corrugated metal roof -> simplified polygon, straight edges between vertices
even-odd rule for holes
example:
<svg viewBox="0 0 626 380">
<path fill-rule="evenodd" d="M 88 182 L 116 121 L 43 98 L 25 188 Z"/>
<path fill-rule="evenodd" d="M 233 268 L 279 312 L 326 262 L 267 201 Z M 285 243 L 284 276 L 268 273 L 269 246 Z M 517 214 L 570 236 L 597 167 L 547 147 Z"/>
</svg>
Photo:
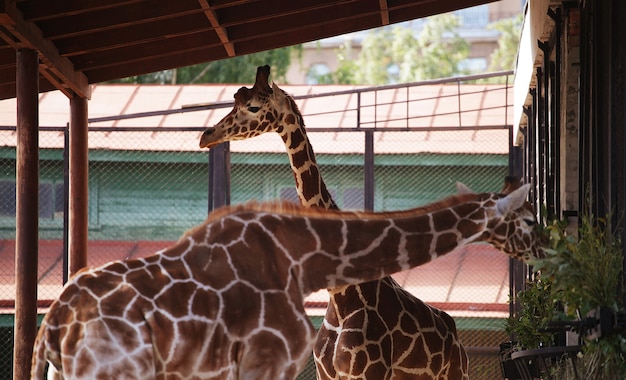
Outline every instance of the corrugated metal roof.
<svg viewBox="0 0 626 380">
<path fill-rule="evenodd" d="M 502 85 L 464 85 L 435 84 L 362 92 L 358 103 L 356 93 L 344 93 L 348 90 L 364 89 L 357 86 L 280 86 L 286 91 L 295 96 L 341 92 L 340 94 L 301 99 L 296 101 L 304 118 L 311 140 L 317 153 L 363 153 L 362 139 L 356 139 L 349 133 L 317 133 L 318 128 L 340 128 L 348 131 L 357 128 L 376 128 L 375 152 L 379 154 L 416 153 L 478 153 L 507 154 L 509 149 L 507 125 L 511 124 L 512 114 L 506 100 L 511 98 L 511 90 Z M 128 115 L 167 110 L 181 110 L 189 104 L 230 102 L 240 85 L 95 85 L 88 107 L 90 120 L 121 115 Z M 231 105 L 222 108 L 89 123 L 90 127 L 133 128 L 146 129 L 180 127 L 206 128 L 215 124 L 230 111 Z M 40 94 L 40 127 L 63 127 L 69 122 L 69 102 L 63 93 L 57 91 Z M 175 132 L 162 130 L 151 135 L 149 150 L 178 151 L 197 151 L 201 131 Z M 90 136 L 89 145 L 91 149 L 134 149 L 127 144 L 128 140 L 141 137 L 145 132 L 112 132 Z M 237 152 L 284 152 L 283 142 L 274 134 L 267 134 L 253 139 L 231 143 L 231 150 Z M 0 125 L 9 126 L 16 124 L 15 99 L 0 101 Z M 63 143 L 62 135 L 40 141 L 41 148 L 61 148 Z M 406 128 L 424 128 L 424 131 L 398 131 Z M 462 129 L 482 126 L 490 129 L 476 130 Z M 357 104 L 361 107 L 357 116 Z"/>
</svg>

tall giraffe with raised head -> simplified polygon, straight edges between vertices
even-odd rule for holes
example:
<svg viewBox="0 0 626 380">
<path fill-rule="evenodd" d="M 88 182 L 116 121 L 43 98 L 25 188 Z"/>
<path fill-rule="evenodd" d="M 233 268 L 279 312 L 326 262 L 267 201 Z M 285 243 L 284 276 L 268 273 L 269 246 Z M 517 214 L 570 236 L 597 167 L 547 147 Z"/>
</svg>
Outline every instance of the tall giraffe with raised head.
<svg viewBox="0 0 626 380">
<path fill-rule="evenodd" d="M 406 291 L 391 276 L 382 279 L 329 290 L 329 305 L 314 348 L 314 355 L 318 379 L 346 379 L 373 378 L 380 379 L 399 378 L 401 374 L 414 378 L 428 376 L 433 379 L 468 379 L 468 361 L 466 353 L 459 340 L 454 320 L 446 313 L 423 302 Z M 274 84 L 272 89 L 268 83 L 270 66 L 258 67 L 255 84 L 251 89 L 243 87 L 236 92 L 234 109 L 213 127 L 205 130 L 200 139 L 200 147 L 209 148 L 223 142 L 246 139 L 268 132 L 277 132 L 284 142 L 295 180 L 298 197 L 305 207 L 337 208 L 321 176 L 310 141 L 307 136 L 303 118 L 293 99 Z"/>
<path fill-rule="evenodd" d="M 534 214 L 525 200 L 530 186 L 526 185 L 508 195 L 492 193 L 458 195 L 421 208 L 387 213 L 351 212 L 297 207 L 292 204 L 248 204 L 220 209 L 210 214 L 204 223 L 186 233 L 175 245 L 146 258 L 113 262 L 94 269 L 85 269 L 73 276 L 44 318 L 35 343 L 32 379 L 42 379 L 47 360 L 54 375 L 71 379 L 294 379 L 305 363 L 315 341 L 315 330 L 307 316 L 303 304 L 305 297 L 318 289 L 339 287 L 373 280 L 426 263 L 460 246 L 480 241 L 489 243 L 508 255 L 518 258 L 539 253 Z"/>
</svg>

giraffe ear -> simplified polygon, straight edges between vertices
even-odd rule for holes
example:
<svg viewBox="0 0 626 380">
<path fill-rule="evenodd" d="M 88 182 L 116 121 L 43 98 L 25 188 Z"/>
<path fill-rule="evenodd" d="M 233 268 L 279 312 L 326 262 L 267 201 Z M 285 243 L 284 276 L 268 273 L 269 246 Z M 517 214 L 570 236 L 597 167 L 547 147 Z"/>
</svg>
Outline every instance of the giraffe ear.
<svg viewBox="0 0 626 380">
<path fill-rule="evenodd" d="M 510 193 L 503 198 L 496 200 L 496 209 L 500 215 L 505 215 L 514 210 L 518 209 L 522 207 L 526 201 L 528 194 L 530 190 L 530 184 L 526 184 L 515 190 Z"/>
<path fill-rule="evenodd" d="M 458 182 L 456 183 L 457 191 L 458 195 L 471 194 L 473 194 L 476 193 L 472 190 L 466 185 L 460 182 Z"/>
</svg>

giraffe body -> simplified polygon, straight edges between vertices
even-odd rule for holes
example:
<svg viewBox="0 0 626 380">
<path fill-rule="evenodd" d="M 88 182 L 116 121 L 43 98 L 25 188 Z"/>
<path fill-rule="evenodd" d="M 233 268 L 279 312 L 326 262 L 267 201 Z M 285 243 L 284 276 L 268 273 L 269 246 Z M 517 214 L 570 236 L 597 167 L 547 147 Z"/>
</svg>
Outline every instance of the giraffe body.
<svg viewBox="0 0 626 380">
<path fill-rule="evenodd" d="M 423 264 L 459 246 L 483 240 L 511 256 L 520 257 L 539 253 L 534 215 L 525 201 L 530 186 L 526 185 L 506 196 L 490 193 L 456 196 L 432 205 L 407 211 L 383 213 L 353 212 L 303 208 L 285 204 L 250 204 L 217 210 L 209 215 L 206 222 L 188 232 L 173 246 L 148 258 L 115 262 L 79 272 L 66 286 L 45 317 L 35 342 L 32 379 L 42 379 L 45 361 L 49 360 L 65 379 L 109 378 L 194 379 L 293 379 L 302 368 L 314 342 L 314 332 L 303 307 L 304 297 L 319 289 L 339 287 L 377 279 Z"/>
<path fill-rule="evenodd" d="M 468 378 L 468 358 L 458 336 L 454 320 L 446 313 L 428 305 L 404 290 L 391 276 L 381 279 L 329 290 L 330 300 L 323 323 L 318 333 L 314 351 L 318 379 L 408 379 L 423 378 L 456 380 Z M 294 177 L 298 196 L 302 205 L 308 207 L 337 208 L 321 176 L 312 147 L 306 133 L 303 118 L 294 100 L 274 84 L 271 89 L 268 84 L 269 66 L 257 68 L 257 77 L 252 89 L 243 87 L 235 94 L 235 108 L 215 126 L 206 130 L 201 137 L 200 147 L 211 147 L 222 142 L 246 139 L 268 132 L 277 132 L 284 142 Z"/>
</svg>

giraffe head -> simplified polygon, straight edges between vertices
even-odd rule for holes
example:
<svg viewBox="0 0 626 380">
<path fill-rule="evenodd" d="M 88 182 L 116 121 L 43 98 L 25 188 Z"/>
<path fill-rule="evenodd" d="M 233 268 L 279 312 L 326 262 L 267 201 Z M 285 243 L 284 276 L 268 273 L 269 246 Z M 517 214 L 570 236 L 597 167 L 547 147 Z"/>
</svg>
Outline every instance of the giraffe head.
<svg viewBox="0 0 626 380">
<path fill-rule="evenodd" d="M 488 224 L 488 230 L 492 235 L 486 240 L 497 248 L 515 258 L 523 260 L 533 257 L 542 257 L 544 254 L 541 248 L 541 238 L 536 217 L 532 207 L 526 200 L 528 194 L 531 186 L 530 183 L 504 194 L 502 198 L 496 199 L 494 211 L 498 217 L 492 219 Z"/>
<path fill-rule="evenodd" d="M 531 257 L 541 257 L 545 254 L 541 248 L 543 243 L 542 236 L 538 231 L 536 217 L 532 206 L 526 201 L 531 185 L 521 185 L 521 181 L 515 177 L 510 176 L 505 178 L 505 183 L 500 194 L 493 194 L 495 207 L 491 208 L 493 214 L 487 224 L 487 231 L 491 234 L 484 239 L 508 255 L 521 260 L 525 260 Z M 457 183 L 457 192 L 461 195 L 474 193 L 470 188 L 461 183 Z"/>
<path fill-rule="evenodd" d="M 276 84 L 272 83 L 272 88 L 268 85 L 268 80 L 271 68 L 267 65 L 258 67 L 255 84 L 252 88 L 242 87 L 234 94 L 235 104 L 230 113 L 214 126 L 205 130 L 201 137 L 199 147 L 204 148 L 209 148 L 226 141 L 244 140 L 268 132 L 275 131 L 281 135 L 283 126 L 303 124 L 301 116 L 293 99 L 287 96 Z M 285 108 L 294 112 L 282 112 Z"/>
</svg>

